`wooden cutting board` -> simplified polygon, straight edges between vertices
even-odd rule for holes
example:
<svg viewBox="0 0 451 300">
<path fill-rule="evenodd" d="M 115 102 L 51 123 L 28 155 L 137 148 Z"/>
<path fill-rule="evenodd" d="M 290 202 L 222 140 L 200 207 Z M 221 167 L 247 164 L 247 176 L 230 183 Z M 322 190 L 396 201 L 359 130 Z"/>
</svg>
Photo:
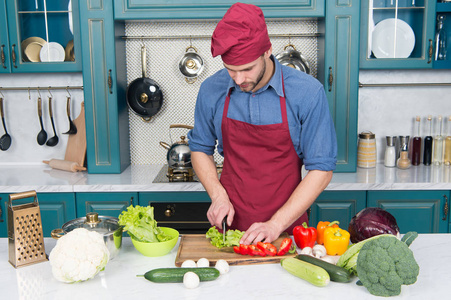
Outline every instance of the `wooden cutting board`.
<svg viewBox="0 0 451 300">
<path fill-rule="evenodd" d="M 283 258 L 295 256 L 297 254 L 287 254 L 283 256 L 267 256 L 263 257 L 259 256 L 242 255 L 234 253 L 226 252 L 222 251 L 210 243 L 210 239 L 206 239 L 205 234 L 187 234 L 181 236 L 180 244 L 178 249 L 175 264 L 179 268 L 185 260 L 192 260 L 196 261 L 202 258 L 207 258 L 210 262 L 210 266 L 214 266 L 219 259 L 223 259 L 227 261 L 229 265 L 243 265 L 258 264 L 279 263 Z M 281 241 L 287 236 L 282 236 L 272 243 L 278 248 L 279 248 Z"/>
<path fill-rule="evenodd" d="M 85 116 L 84 105 L 84 101 L 81 104 L 81 110 L 79 115 L 76 119 L 72 120 L 77 128 L 77 134 L 70 134 L 69 136 L 64 160 L 73 162 L 77 162 L 80 166 L 84 166 L 85 159 L 87 146 L 86 137 Z"/>
</svg>

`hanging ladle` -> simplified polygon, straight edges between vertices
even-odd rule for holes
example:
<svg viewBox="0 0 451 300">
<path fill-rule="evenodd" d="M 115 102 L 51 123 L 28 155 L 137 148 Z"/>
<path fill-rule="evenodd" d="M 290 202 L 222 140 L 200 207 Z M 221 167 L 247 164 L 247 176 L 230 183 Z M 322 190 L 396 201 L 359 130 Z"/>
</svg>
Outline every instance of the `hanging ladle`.
<svg viewBox="0 0 451 300">
<path fill-rule="evenodd" d="M 59 140 L 59 139 L 56 133 L 54 122 L 52 104 L 52 96 L 48 96 L 49 102 L 49 113 L 53 130 L 54 134 L 55 135 L 48 140 L 47 139 L 46 145 L 52 147 L 57 145 Z M 51 95 L 50 91 L 49 92 Z"/>
<path fill-rule="evenodd" d="M 69 130 L 63 134 L 76 134 L 77 132 L 77 128 L 71 119 L 70 114 L 70 105 L 71 95 L 68 90 L 68 88 L 66 88 L 66 90 L 69 95 L 68 97 L 67 95 L 67 103 L 66 107 L 67 115 L 69 123 Z"/>
<path fill-rule="evenodd" d="M 4 151 L 8 150 L 11 144 L 11 136 L 8 134 L 7 129 L 5 123 L 4 117 L 3 100 L 3 95 L 0 91 L 1 94 L 0 99 L 0 113 L 5 133 L 0 139 L 0 150 Z"/>
<path fill-rule="evenodd" d="M 47 139 L 47 134 L 45 130 L 44 129 L 42 118 L 42 102 L 40 94 L 39 89 L 38 90 L 39 95 L 38 98 L 37 102 L 38 108 L 38 115 L 41 128 L 37 136 L 37 143 L 42 146 L 43 145 L 46 143 Z"/>
</svg>

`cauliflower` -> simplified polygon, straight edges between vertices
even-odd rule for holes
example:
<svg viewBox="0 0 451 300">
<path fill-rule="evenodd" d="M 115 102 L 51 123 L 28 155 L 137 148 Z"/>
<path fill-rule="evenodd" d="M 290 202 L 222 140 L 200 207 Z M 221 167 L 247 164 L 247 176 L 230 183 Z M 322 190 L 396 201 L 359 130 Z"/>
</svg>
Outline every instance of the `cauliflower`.
<svg viewBox="0 0 451 300">
<path fill-rule="evenodd" d="M 368 290 L 372 294 L 378 296 L 392 296 L 399 295 L 401 291 L 401 285 L 409 285 L 416 282 L 419 271 L 419 267 L 411 251 L 406 243 L 398 240 L 395 236 L 386 236 L 371 240 L 364 244 L 359 253 L 357 259 L 357 273 L 361 282 Z"/>
<path fill-rule="evenodd" d="M 82 228 L 77 228 L 61 237 L 57 242 L 56 246 L 52 250 L 49 257 L 53 275 L 57 280 L 68 283 L 83 281 L 93 278 L 98 273 L 103 270 L 109 260 L 109 252 L 104 242 L 102 235 L 97 232 L 92 231 Z"/>
</svg>

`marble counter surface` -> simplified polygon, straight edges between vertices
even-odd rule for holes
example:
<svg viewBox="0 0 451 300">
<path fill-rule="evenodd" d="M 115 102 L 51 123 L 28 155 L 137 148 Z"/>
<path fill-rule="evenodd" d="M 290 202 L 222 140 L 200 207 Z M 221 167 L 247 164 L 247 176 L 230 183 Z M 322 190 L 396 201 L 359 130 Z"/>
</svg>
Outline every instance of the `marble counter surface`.
<svg viewBox="0 0 451 300">
<path fill-rule="evenodd" d="M 155 258 L 142 256 L 133 246 L 129 238 L 124 238 L 123 246 L 118 256 L 109 262 L 104 271 L 89 281 L 73 284 L 65 284 L 54 279 L 48 261 L 16 269 L 8 262 L 7 238 L 0 238 L 0 290 L 2 299 L 160 299 L 326 299 L 381 299 L 370 294 L 365 287 L 355 285 L 357 278 L 349 283 L 330 282 L 328 286 L 320 288 L 290 274 L 278 264 L 231 266 L 229 273 L 222 275 L 215 281 L 203 282 L 195 289 L 187 289 L 180 283 L 157 284 L 135 276 L 156 268 L 174 266 L 178 245 L 167 255 Z M 419 276 L 415 284 L 402 287 L 401 295 L 389 299 L 448 299 L 449 289 L 451 261 L 451 234 L 420 234 L 410 247 L 420 267 Z M 49 254 L 56 242 L 51 238 L 44 239 L 46 254 Z"/>
<path fill-rule="evenodd" d="M 12 166 L 0 166 L 0 193 L 8 193 L 35 190 L 39 192 L 125 192 L 130 191 L 145 192 L 204 191 L 202 184 L 197 182 L 193 183 L 153 183 L 154 178 L 156 177 L 163 165 L 132 165 L 120 174 L 89 174 L 85 172 L 75 173 L 52 169 L 46 165 Z M 357 168 L 357 173 L 334 173 L 332 180 L 326 190 L 439 190 L 451 190 L 451 166 L 413 166 L 405 171 L 397 168 L 388 168 L 379 163 L 376 168 L 368 169 Z"/>
</svg>

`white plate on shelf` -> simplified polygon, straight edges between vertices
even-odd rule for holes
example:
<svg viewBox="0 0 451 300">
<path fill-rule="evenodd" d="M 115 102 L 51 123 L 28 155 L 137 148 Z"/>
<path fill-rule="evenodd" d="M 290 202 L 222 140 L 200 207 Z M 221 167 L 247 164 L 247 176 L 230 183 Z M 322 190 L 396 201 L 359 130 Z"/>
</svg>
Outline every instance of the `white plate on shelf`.
<svg viewBox="0 0 451 300">
<path fill-rule="evenodd" d="M 72 34 L 73 34 L 73 26 L 72 13 L 72 9 L 71 0 L 69 0 L 68 7 L 68 18 L 69 28 Z"/>
<path fill-rule="evenodd" d="M 372 33 L 372 52 L 376 58 L 408 58 L 414 49 L 415 43 L 415 35 L 411 27 L 403 20 L 392 18 L 385 19 L 376 24 Z"/>
<path fill-rule="evenodd" d="M 42 48 L 40 52 L 40 56 L 41 62 L 60 62 L 64 61 L 65 57 L 65 50 L 61 44 L 54 42 L 50 42 L 45 44 Z"/>
</svg>

